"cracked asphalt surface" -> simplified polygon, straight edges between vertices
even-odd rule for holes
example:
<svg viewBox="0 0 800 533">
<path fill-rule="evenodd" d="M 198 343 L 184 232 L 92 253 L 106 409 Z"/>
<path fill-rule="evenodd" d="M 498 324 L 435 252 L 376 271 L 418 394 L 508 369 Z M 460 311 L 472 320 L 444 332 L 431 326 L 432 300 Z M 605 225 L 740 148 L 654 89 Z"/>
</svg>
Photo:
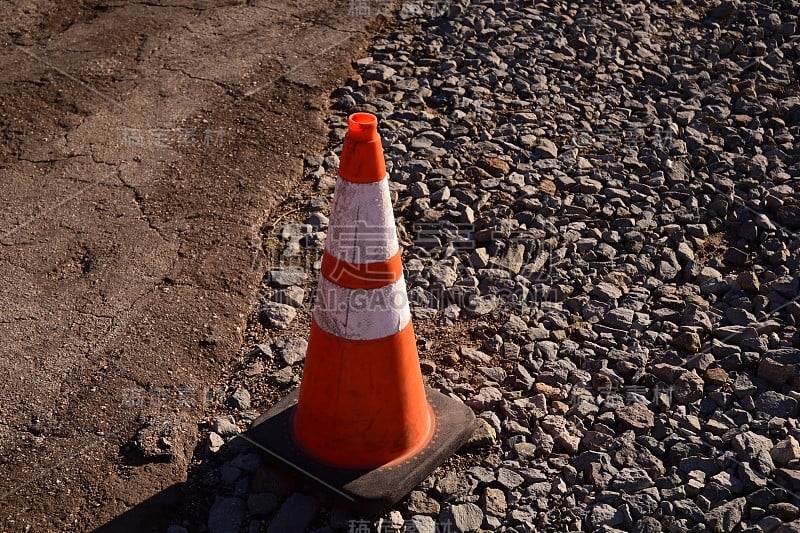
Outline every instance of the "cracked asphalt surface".
<svg viewBox="0 0 800 533">
<path fill-rule="evenodd" d="M 218 379 L 241 345 L 243 328 L 264 270 L 258 228 L 302 174 L 304 155 L 322 150 L 326 129 L 321 118 L 327 95 L 349 72 L 349 60 L 364 44 L 375 17 L 350 18 L 347 1 L 314 2 L 302 0 L 178 3 L 28 0 L 0 5 L 4 45 L 0 53 L 0 195 L 3 200 L 0 222 L 0 362 L 6 377 L 0 383 L 0 531 L 93 530 L 186 478 L 186 463 L 140 462 L 126 451 L 146 415 L 167 406 L 186 421 L 181 438 L 189 461 L 209 384 Z"/>
</svg>

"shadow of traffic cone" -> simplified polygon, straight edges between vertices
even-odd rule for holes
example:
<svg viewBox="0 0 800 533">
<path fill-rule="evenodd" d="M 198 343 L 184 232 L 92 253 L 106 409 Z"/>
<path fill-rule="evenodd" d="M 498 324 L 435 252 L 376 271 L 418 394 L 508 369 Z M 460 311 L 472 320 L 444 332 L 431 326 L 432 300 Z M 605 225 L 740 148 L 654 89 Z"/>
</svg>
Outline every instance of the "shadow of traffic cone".
<svg viewBox="0 0 800 533">
<path fill-rule="evenodd" d="M 376 116 L 364 112 L 349 116 L 332 208 L 301 387 L 255 421 L 248 435 L 265 453 L 296 472 L 324 485 L 368 513 L 378 513 L 398 501 L 461 446 L 471 433 L 475 417 L 467 406 L 423 385 L 407 294 Z"/>
</svg>

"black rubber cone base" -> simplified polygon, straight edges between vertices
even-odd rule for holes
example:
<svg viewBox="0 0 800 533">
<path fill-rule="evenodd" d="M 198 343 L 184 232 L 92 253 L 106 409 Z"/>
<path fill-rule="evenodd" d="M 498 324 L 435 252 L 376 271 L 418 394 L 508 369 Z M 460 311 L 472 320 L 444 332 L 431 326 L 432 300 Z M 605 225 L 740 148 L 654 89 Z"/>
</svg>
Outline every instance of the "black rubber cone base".
<svg viewBox="0 0 800 533">
<path fill-rule="evenodd" d="M 403 462 L 368 470 L 359 470 L 336 468 L 318 462 L 298 448 L 292 437 L 291 423 L 296 407 L 299 389 L 293 391 L 255 421 L 245 436 L 256 444 L 267 460 L 296 474 L 319 484 L 339 497 L 355 509 L 368 516 L 378 515 L 399 501 L 456 451 L 468 439 L 474 428 L 475 416 L 469 407 L 426 386 L 426 394 L 435 416 L 435 432 L 429 444 L 414 456 Z"/>
</svg>

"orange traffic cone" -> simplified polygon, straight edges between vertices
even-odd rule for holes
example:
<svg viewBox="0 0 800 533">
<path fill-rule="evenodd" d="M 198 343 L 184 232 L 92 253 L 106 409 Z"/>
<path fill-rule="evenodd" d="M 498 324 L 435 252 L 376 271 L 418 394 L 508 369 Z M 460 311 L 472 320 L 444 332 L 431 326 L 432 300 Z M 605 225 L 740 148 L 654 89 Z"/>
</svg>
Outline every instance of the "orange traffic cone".
<svg viewBox="0 0 800 533">
<path fill-rule="evenodd" d="M 475 416 L 467 406 L 423 385 L 403 273 L 383 154 L 375 115 L 359 112 L 349 117 L 332 208 L 301 387 L 256 421 L 249 435 L 269 455 L 297 472 L 318 481 L 368 512 L 378 512 L 398 501 L 469 438 Z"/>
</svg>

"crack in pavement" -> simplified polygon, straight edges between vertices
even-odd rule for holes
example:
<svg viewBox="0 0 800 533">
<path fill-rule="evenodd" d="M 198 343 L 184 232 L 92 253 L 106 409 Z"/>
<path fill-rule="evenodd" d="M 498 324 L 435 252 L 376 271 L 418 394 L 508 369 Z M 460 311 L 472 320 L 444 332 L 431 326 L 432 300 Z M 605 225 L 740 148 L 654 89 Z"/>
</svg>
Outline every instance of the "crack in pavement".
<svg viewBox="0 0 800 533">
<path fill-rule="evenodd" d="M 49 164 L 66 161 L 74 158 L 81 157 L 89 157 L 93 154 L 85 154 L 81 153 L 79 154 L 69 154 L 63 157 L 52 158 L 38 159 L 33 159 L 26 156 L 20 155 L 15 156 L 17 160 L 31 163 L 35 164 L 40 163 L 49 163 Z"/>
<path fill-rule="evenodd" d="M 177 68 L 164 65 L 162 69 L 182 74 L 193 80 L 204 81 L 212 83 L 234 99 L 237 97 L 236 91 L 234 87 L 226 83 L 209 78 L 194 75 L 181 68 Z"/>
<path fill-rule="evenodd" d="M 163 233 L 162 229 L 156 226 L 150 215 L 145 212 L 143 204 L 144 199 L 140 191 L 134 186 L 126 181 L 122 176 L 121 169 L 117 168 L 116 176 L 120 181 L 123 186 L 132 192 L 134 201 L 141 214 L 141 218 L 147 223 L 149 227 L 159 235 L 164 242 L 171 243 L 172 241 Z"/>
<path fill-rule="evenodd" d="M 167 8 L 184 9 L 200 13 L 206 11 L 208 8 L 183 4 L 161 4 L 154 2 L 144 1 L 140 0 L 138 1 L 121 3 L 117 4 L 111 3 L 101 3 L 96 7 L 105 8 L 120 8 L 129 5 L 139 5 L 148 7 Z"/>
</svg>

